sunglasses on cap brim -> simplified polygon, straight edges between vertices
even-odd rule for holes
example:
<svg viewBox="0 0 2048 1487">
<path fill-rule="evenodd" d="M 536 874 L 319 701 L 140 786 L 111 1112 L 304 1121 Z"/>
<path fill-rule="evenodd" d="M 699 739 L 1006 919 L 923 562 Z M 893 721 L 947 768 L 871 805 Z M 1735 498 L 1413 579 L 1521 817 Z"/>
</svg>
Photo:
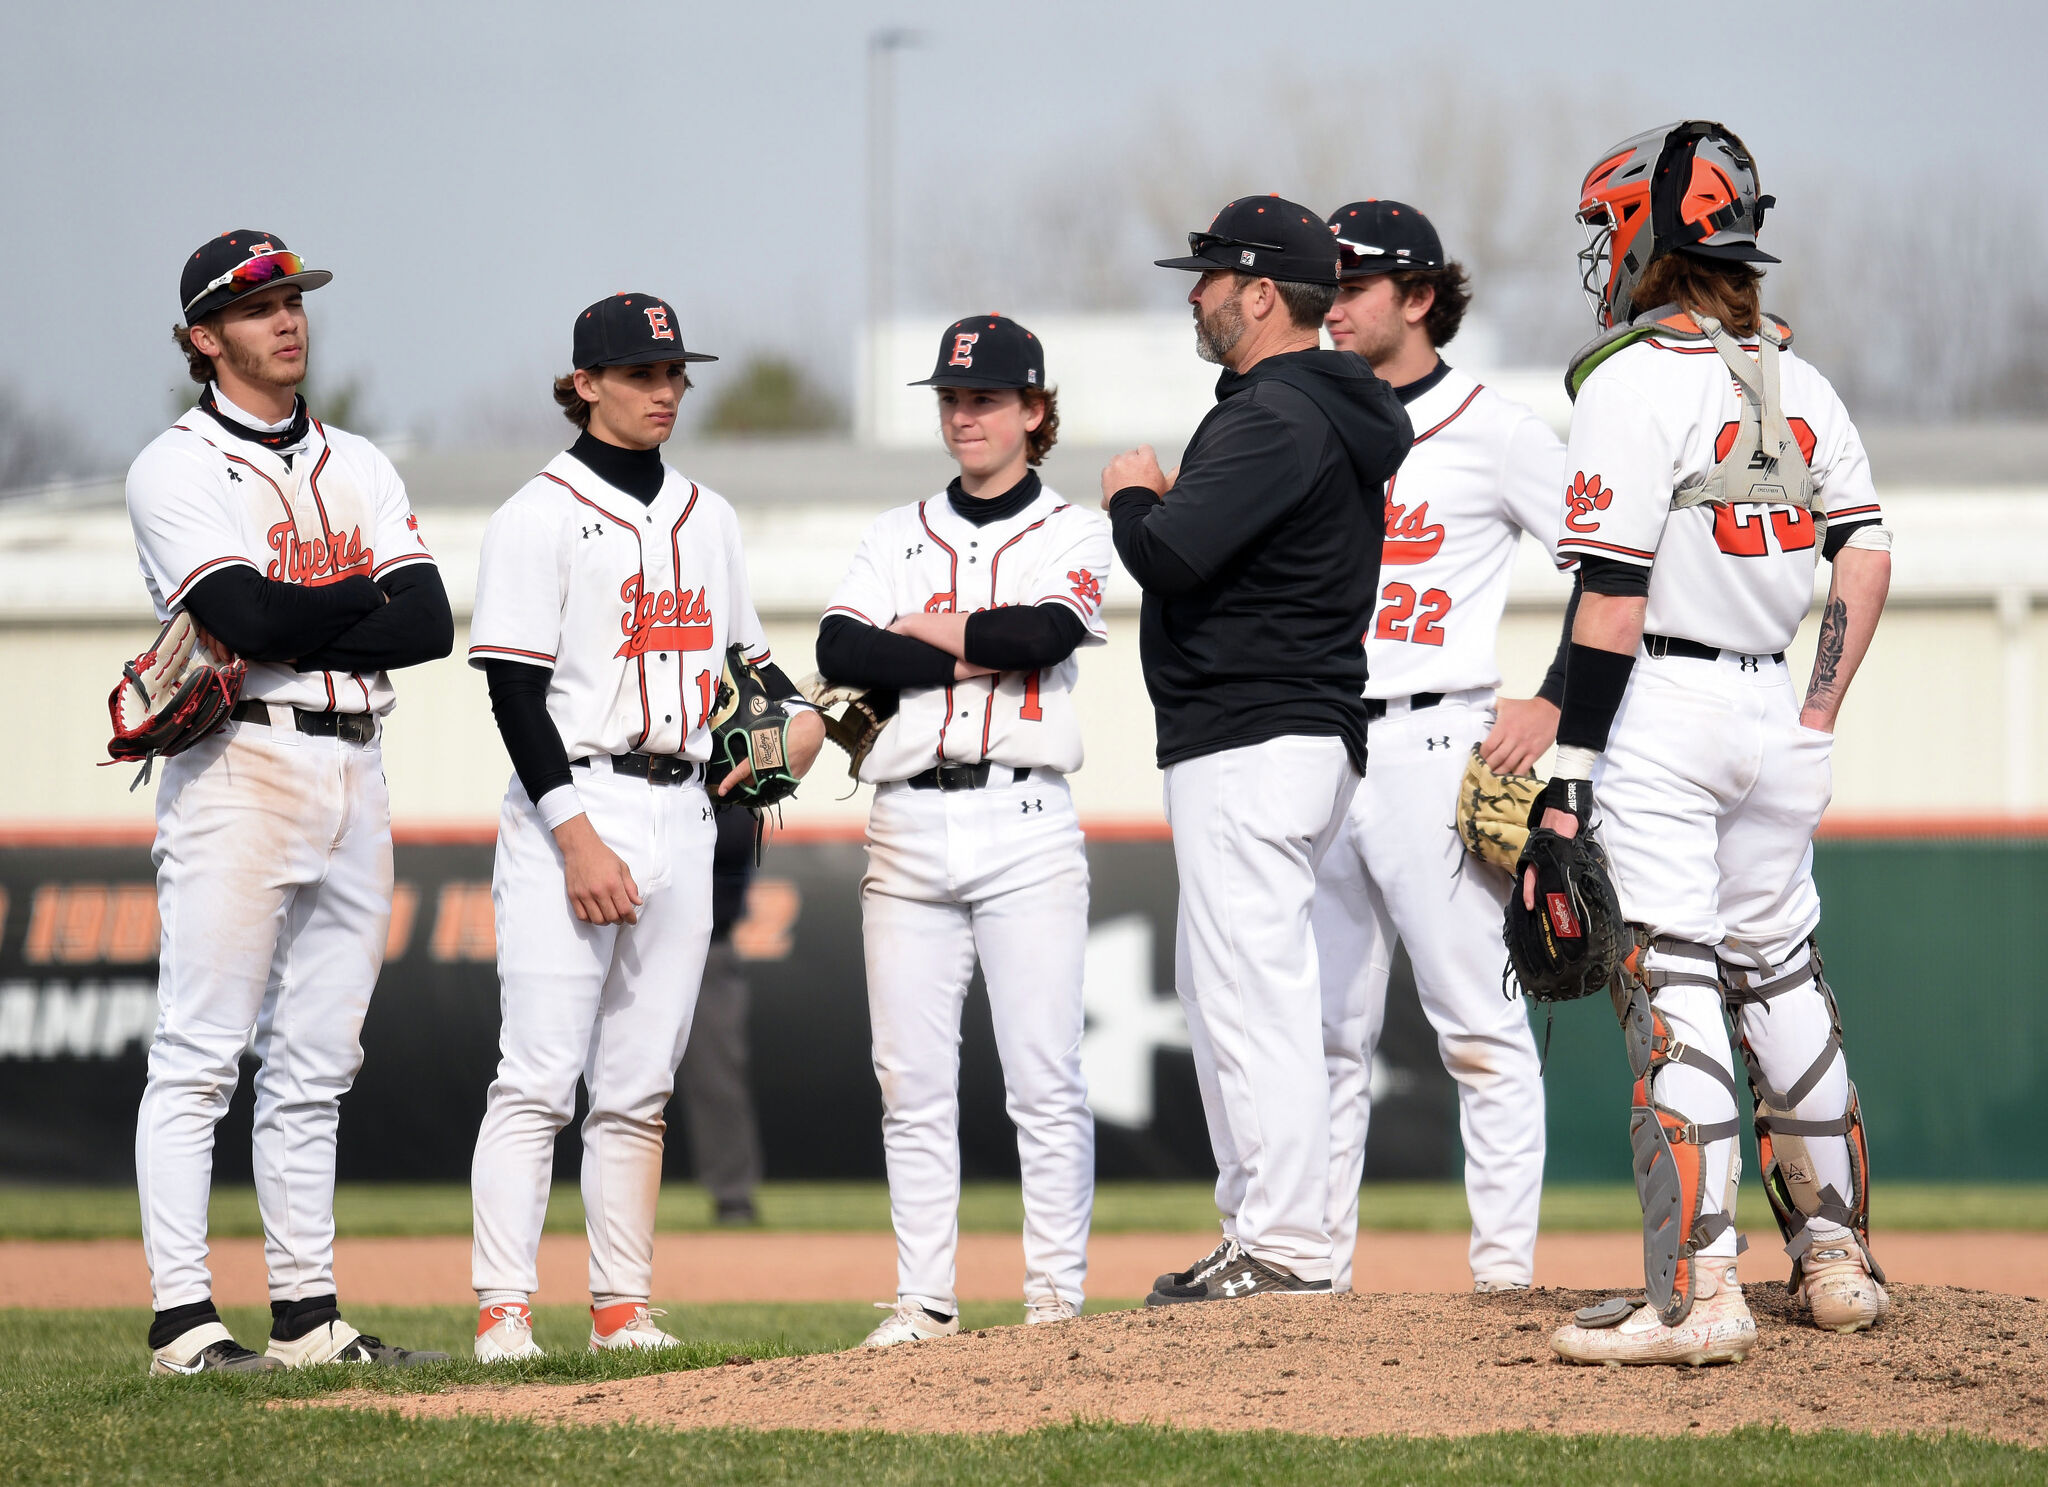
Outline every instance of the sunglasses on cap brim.
<svg viewBox="0 0 2048 1487">
<path fill-rule="evenodd" d="M 235 298 L 277 281 L 306 273 L 305 264 L 297 253 L 286 250 L 278 250 L 257 255 L 210 281 L 183 308 L 188 314 L 195 305 L 223 287 L 232 287 Z"/>
<path fill-rule="evenodd" d="M 1285 252 L 1285 244 L 1232 238 L 1208 232 L 1190 232 L 1188 236 L 1189 250 L 1194 256 L 1207 257 L 1206 250 L 1214 247 L 1258 250 L 1272 252 Z"/>
</svg>

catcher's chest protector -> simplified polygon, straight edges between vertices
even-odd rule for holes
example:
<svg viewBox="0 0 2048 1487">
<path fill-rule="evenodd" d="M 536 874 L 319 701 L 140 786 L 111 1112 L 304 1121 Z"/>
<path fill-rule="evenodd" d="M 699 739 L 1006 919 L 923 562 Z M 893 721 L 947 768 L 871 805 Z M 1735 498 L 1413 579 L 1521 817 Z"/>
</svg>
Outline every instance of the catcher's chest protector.
<svg viewBox="0 0 2048 1487">
<path fill-rule="evenodd" d="M 1741 389 L 1742 405 L 1732 444 L 1699 485 L 1679 491 L 1672 499 L 1673 510 L 1701 504 L 1726 505 L 1749 503 L 1794 505 L 1808 510 L 1814 522 L 1817 537 L 1824 536 L 1826 516 L 1808 464 L 1783 412 L 1780 382 L 1780 353 L 1786 337 L 1767 317 L 1759 330 L 1757 359 L 1754 363 L 1713 316 L 1699 315 L 1696 321 Z"/>
</svg>

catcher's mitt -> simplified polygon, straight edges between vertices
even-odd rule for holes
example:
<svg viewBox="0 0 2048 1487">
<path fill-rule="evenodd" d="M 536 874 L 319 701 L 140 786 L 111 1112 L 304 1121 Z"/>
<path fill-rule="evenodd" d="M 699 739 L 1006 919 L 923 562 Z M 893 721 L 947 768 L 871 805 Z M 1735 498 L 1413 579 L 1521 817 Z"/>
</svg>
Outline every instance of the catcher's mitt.
<svg viewBox="0 0 2048 1487">
<path fill-rule="evenodd" d="M 816 672 L 796 684 L 805 697 L 820 709 L 828 739 L 842 748 L 849 756 L 848 778 L 858 780 L 860 767 L 889 721 L 897 714 L 900 698 L 895 690 L 880 688 L 869 689 L 832 683 Z M 835 716 L 833 708 L 842 708 Z"/>
<path fill-rule="evenodd" d="M 1578 815 L 1580 832 L 1571 838 L 1539 825 L 1532 828 L 1515 868 L 1515 880 L 1504 911 L 1504 936 L 1514 977 L 1531 1000 L 1547 1003 L 1581 998 L 1606 988 L 1619 969 L 1625 945 L 1632 943 L 1623 919 L 1607 858 L 1590 827 L 1591 789 L 1585 780 L 1551 780 L 1531 808 L 1530 820 L 1540 822 L 1544 810 L 1552 806 Z M 1522 885 L 1526 871 L 1535 869 L 1535 909 L 1524 908 Z"/>
<path fill-rule="evenodd" d="M 793 795 L 799 781 L 788 765 L 787 736 L 789 718 L 781 704 L 770 695 L 760 669 L 747 663 L 738 644 L 727 648 L 722 675 L 707 724 L 713 738 L 709 775 L 713 788 L 743 762 L 752 762 L 752 777 L 724 799 L 759 811 Z"/>
<path fill-rule="evenodd" d="M 1455 817 L 1455 829 L 1468 850 L 1482 860 L 1505 871 L 1513 871 L 1530 834 L 1531 809 L 1546 783 L 1535 775 L 1497 774 L 1486 762 L 1478 744 L 1474 745 L 1461 781 Z"/>
<path fill-rule="evenodd" d="M 240 697 L 247 665 L 237 658 L 217 662 L 199 642 L 201 631 L 189 615 L 181 609 L 164 625 L 148 650 L 122 666 L 123 678 L 108 697 L 113 736 L 108 745 L 109 762 L 142 761 L 143 767 L 130 786 L 131 791 L 149 779 L 156 756 L 173 756 L 193 746 L 224 722 Z"/>
</svg>

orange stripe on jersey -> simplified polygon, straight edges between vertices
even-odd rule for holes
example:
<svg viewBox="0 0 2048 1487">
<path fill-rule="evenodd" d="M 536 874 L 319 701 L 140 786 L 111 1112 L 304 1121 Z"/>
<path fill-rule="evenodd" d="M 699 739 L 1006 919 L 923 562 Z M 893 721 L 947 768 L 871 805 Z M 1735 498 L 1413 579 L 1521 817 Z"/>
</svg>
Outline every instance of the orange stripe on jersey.
<svg viewBox="0 0 2048 1487">
<path fill-rule="evenodd" d="M 576 501 L 609 518 L 616 524 L 633 535 L 636 543 L 637 566 L 641 592 L 645 591 L 644 549 L 638 527 L 628 519 L 622 518 L 585 496 L 568 482 L 546 471 L 541 471 L 542 476 L 567 490 Z M 651 731 L 651 707 L 647 696 L 644 651 L 633 658 L 637 671 L 637 682 L 643 713 L 642 730 L 631 746 L 635 750 L 645 741 Z"/>
<path fill-rule="evenodd" d="M 187 593 L 200 578 L 224 566 L 240 563 L 256 569 L 256 564 L 245 557 L 237 555 L 229 555 L 210 560 L 194 570 L 175 591 L 166 597 L 165 602 L 167 606 L 174 604 Z"/>
<path fill-rule="evenodd" d="M 1426 431 L 1414 436 L 1412 443 L 1418 444 L 1438 433 L 1461 415 L 1484 389 L 1483 384 L 1475 386 L 1462 403 L 1448 416 Z"/>
<path fill-rule="evenodd" d="M 997 603 L 997 572 L 1002 555 L 1025 536 L 1043 526 L 1049 518 L 1049 514 L 1015 534 L 998 548 L 992 557 L 990 569 L 990 606 L 995 607 Z M 984 760 L 987 756 L 992 728 L 993 702 L 999 688 L 1000 676 L 991 679 L 989 692 L 984 702 L 984 723 L 981 742 L 981 755 Z"/>
<path fill-rule="evenodd" d="M 1875 503 L 1825 513 L 1830 524 L 1842 522 L 1846 518 L 1862 516 L 1881 517 L 1881 507 Z"/>
<path fill-rule="evenodd" d="M 921 525 L 933 541 L 948 554 L 950 562 L 948 591 L 957 610 L 958 600 L 958 558 L 956 550 L 939 538 L 930 526 L 925 514 L 927 502 L 921 501 L 918 508 L 918 517 Z M 939 761 L 944 762 L 946 733 L 952 717 L 951 709 L 955 687 L 949 681 L 946 685 L 946 715 L 941 727 L 936 756 Z"/>
<path fill-rule="evenodd" d="M 473 644 L 468 651 L 468 655 L 495 654 L 540 661 L 553 665 L 556 659 L 555 655 L 510 647 L 481 644 Z"/>
<path fill-rule="evenodd" d="M 825 613 L 830 614 L 838 613 L 856 618 L 876 628 L 885 628 L 861 612 L 848 606 L 842 605 L 834 605 L 828 607 Z"/>
<path fill-rule="evenodd" d="M 1591 549 L 1601 553 L 1611 553 L 1620 556 L 1648 561 L 1654 558 L 1654 553 L 1590 539 L 1574 537 L 1560 542 L 1557 549 L 1560 553 L 1569 548 Z"/>
</svg>

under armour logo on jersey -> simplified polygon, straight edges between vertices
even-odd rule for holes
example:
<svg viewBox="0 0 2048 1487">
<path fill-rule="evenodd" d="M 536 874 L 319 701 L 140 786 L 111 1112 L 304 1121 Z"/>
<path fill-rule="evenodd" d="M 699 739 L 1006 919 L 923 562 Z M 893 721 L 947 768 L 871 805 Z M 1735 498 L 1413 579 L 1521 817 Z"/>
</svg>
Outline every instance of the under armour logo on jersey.
<svg viewBox="0 0 2048 1487">
<path fill-rule="evenodd" d="M 1035 812 L 1042 813 L 1042 800 L 1036 799 L 1022 801 L 1020 814 L 1028 815 Z"/>
<path fill-rule="evenodd" d="M 923 553 L 925 549 L 924 545 L 920 542 L 912 546 L 906 547 L 905 556 L 905 561 Z"/>
<path fill-rule="evenodd" d="M 235 483 L 241 483 L 242 478 L 237 470 L 231 467 L 226 472 L 229 480 Z"/>
<path fill-rule="evenodd" d="M 1219 1288 L 1223 1295 L 1234 1297 L 1250 1294 L 1257 1284 L 1256 1277 L 1249 1273 L 1241 1275 L 1233 1277 L 1223 1282 Z"/>
<path fill-rule="evenodd" d="M 953 366 L 972 367 L 972 349 L 978 340 L 978 333 L 957 333 L 954 338 L 953 348 L 948 364 Z"/>
<path fill-rule="evenodd" d="M 1739 667 L 1742 672 L 1758 672 L 1760 668 L 1760 661 L 1758 657 L 1751 655 L 1741 655 L 1739 659 Z"/>
<path fill-rule="evenodd" d="M 586 525 L 581 528 L 581 533 L 584 538 L 588 538 L 594 535 L 602 535 L 604 529 L 602 523 L 597 523 L 590 525 Z"/>
<path fill-rule="evenodd" d="M 648 307 L 644 311 L 649 323 L 651 339 L 671 341 L 675 339 L 673 331 L 669 323 L 666 307 Z"/>
<path fill-rule="evenodd" d="M 1426 737 L 1427 750 L 1433 752 L 1440 748 L 1447 749 L 1451 746 L 1450 736 Z"/>
</svg>

